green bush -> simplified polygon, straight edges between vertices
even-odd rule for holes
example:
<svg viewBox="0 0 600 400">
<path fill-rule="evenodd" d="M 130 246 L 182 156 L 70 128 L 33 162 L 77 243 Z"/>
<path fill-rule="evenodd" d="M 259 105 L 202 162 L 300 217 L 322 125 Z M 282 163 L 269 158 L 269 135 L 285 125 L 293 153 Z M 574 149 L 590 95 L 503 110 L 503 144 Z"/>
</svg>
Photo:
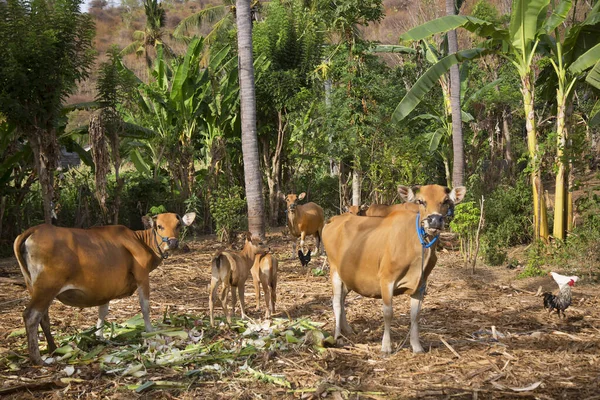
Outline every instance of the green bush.
<svg viewBox="0 0 600 400">
<path fill-rule="evenodd" d="M 476 235 L 480 217 L 480 210 L 474 201 L 467 201 L 456 205 L 454 214 L 455 216 L 450 223 L 451 230 L 459 235 L 461 247 L 461 252 L 465 258 L 465 261 L 471 261 L 473 254 L 475 237 Z"/>
<path fill-rule="evenodd" d="M 527 177 L 522 176 L 514 187 L 503 185 L 498 186 L 485 200 L 485 217 L 486 225 L 482 239 L 482 249 L 487 263 L 491 265 L 500 265 L 506 261 L 506 248 L 529 242 L 532 236 L 531 231 L 532 197 L 531 189 L 527 181 Z"/>
<path fill-rule="evenodd" d="M 217 235 L 220 241 L 230 241 L 233 230 L 243 230 L 247 229 L 246 206 L 246 201 L 243 195 L 243 189 L 238 186 L 233 186 L 229 187 L 224 187 L 214 192 L 212 197 L 209 203 L 211 215 L 215 223 Z"/>
</svg>

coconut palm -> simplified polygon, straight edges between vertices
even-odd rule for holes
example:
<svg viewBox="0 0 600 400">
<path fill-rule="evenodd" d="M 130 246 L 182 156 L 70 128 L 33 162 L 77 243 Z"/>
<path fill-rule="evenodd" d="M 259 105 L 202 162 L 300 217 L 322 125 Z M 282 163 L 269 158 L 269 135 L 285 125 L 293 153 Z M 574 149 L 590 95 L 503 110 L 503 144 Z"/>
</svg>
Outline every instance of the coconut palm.
<svg viewBox="0 0 600 400">
<path fill-rule="evenodd" d="M 158 0 L 144 0 L 144 7 L 146 18 L 146 25 L 144 31 L 135 31 L 133 34 L 133 42 L 121 50 L 121 55 L 126 55 L 135 53 L 138 57 L 144 55 L 148 69 L 152 66 L 152 59 L 149 52 L 149 48 L 155 48 L 161 44 L 167 56 L 174 56 L 174 51 L 164 42 L 165 33 L 164 29 L 166 22 L 166 12 Z"/>
<path fill-rule="evenodd" d="M 248 226 L 251 233 L 261 238 L 265 237 L 264 209 L 262 191 L 262 179 L 261 175 L 256 122 L 256 99 L 255 94 L 252 37 L 251 0 L 236 0 L 236 18 L 238 41 L 239 72 L 240 90 L 242 134 L 242 146 L 247 204 L 248 208 Z"/>
</svg>

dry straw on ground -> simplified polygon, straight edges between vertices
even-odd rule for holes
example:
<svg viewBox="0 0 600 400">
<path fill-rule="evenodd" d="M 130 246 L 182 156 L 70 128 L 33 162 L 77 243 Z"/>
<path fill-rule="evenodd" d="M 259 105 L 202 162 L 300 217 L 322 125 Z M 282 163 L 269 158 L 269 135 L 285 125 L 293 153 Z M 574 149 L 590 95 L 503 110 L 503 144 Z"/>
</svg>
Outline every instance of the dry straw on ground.
<svg viewBox="0 0 600 400">
<path fill-rule="evenodd" d="M 314 276 L 301 267 L 297 259 L 289 260 L 291 242 L 277 232 L 269 236 L 271 247 L 280 260 L 277 311 L 279 328 L 261 328 L 263 309 L 256 311 L 251 281 L 247 282 L 246 298 L 253 321 L 212 330 L 207 327 L 208 297 L 207 289 L 210 279 L 210 257 L 219 246 L 212 236 L 189 242 L 191 253 L 173 255 L 151 275 L 151 310 L 155 324 L 166 331 L 165 335 L 154 335 L 130 341 L 107 343 L 85 360 L 83 351 L 67 354 L 70 358 L 40 368 L 30 367 L 27 361 L 21 314 L 28 298 L 16 261 L 12 258 L 0 261 L 0 397 L 17 399 L 36 398 L 164 398 L 185 399 L 208 398 L 291 398 L 505 399 L 524 398 L 549 399 L 600 399 L 600 318 L 597 286 L 583 282 L 574 288 L 574 303 L 567 311 L 568 319 L 562 322 L 544 312 L 541 297 L 534 296 L 540 284 L 546 290 L 556 290 L 551 277 L 516 280 L 517 272 L 501 267 L 478 267 L 475 276 L 462 262 L 457 253 L 443 250 L 430 280 L 421 318 L 421 338 L 427 354 L 413 356 L 407 344 L 387 358 L 379 353 L 383 327 L 380 300 L 361 298 L 355 292 L 348 295 L 348 319 L 355 332 L 336 347 L 328 347 L 328 335 L 333 331 L 333 313 L 331 307 L 331 289 L 327 276 Z M 56 336 L 66 344 L 75 344 L 96 321 L 96 309 L 74 309 L 55 302 L 50 310 L 51 323 Z M 108 320 L 118 329 L 140 312 L 136 296 L 112 302 Z M 404 341 L 408 327 L 408 299 L 404 296 L 394 299 L 393 343 L 398 347 Z M 166 351 L 175 351 L 174 361 L 156 364 Z M 110 356 L 120 353 L 126 361 L 110 364 Z M 180 351 L 194 345 L 193 340 L 203 345 L 185 352 Z M 312 260 L 310 267 L 320 267 L 322 259 Z M 149 347 L 134 348 L 141 343 Z"/>
</svg>

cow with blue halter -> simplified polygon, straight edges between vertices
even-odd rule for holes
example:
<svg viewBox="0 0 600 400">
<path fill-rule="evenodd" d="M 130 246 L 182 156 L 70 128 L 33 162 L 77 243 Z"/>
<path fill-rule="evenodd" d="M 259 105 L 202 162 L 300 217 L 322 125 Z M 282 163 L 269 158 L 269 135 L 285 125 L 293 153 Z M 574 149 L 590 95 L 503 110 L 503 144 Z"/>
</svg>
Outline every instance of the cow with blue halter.
<svg viewBox="0 0 600 400">
<path fill-rule="evenodd" d="M 414 205 L 396 211 L 382 218 L 370 217 L 360 217 L 350 214 L 345 214 L 331 218 L 323 229 L 323 241 L 330 265 L 333 288 L 333 306 L 335 318 L 335 339 L 352 332 L 346 318 L 345 305 L 345 297 L 349 291 L 354 291 L 365 297 L 381 298 L 383 302 L 384 332 L 382 343 L 382 353 L 391 353 L 390 327 L 393 315 L 392 304 L 393 295 L 406 294 L 411 296 L 410 317 L 411 321 L 410 334 L 410 343 L 414 353 L 424 352 L 419 338 L 418 318 L 427 280 L 437 261 L 436 249 L 440 232 L 445 229 L 449 218 L 454 214 L 454 206 L 464 199 L 466 191 L 464 187 L 449 188 L 437 185 L 412 187 L 399 186 L 398 191 L 402 199 Z"/>
</svg>

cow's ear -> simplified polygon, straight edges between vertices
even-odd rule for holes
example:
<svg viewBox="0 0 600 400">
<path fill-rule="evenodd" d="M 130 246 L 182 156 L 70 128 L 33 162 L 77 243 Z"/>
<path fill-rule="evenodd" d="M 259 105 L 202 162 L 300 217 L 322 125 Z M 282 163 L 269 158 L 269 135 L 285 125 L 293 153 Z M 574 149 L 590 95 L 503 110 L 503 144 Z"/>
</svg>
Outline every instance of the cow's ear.
<svg viewBox="0 0 600 400">
<path fill-rule="evenodd" d="M 370 205 L 364 204 L 363 203 L 360 207 L 361 212 L 362 211 L 364 211 L 368 210 L 369 206 Z"/>
<path fill-rule="evenodd" d="M 195 219 L 196 215 L 196 213 L 194 212 L 189 212 L 191 213 L 186 213 L 181 219 L 184 226 L 188 226 L 192 224 Z"/>
<path fill-rule="evenodd" d="M 303 200 L 306 195 L 306 194 L 307 193 L 303 192 L 298 196 L 298 200 Z"/>
<path fill-rule="evenodd" d="M 148 216 L 142 216 L 142 222 L 145 229 L 149 229 L 153 228 L 154 225 L 154 221 L 152 217 Z"/>
<path fill-rule="evenodd" d="M 455 188 L 451 191 L 449 196 L 455 205 L 459 203 L 463 200 L 466 193 L 466 189 L 464 186 L 460 186 Z"/>
<path fill-rule="evenodd" d="M 284 201 L 286 200 L 286 196 L 283 192 L 279 192 L 278 197 L 279 199 Z"/>
<path fill-rule="evenodd" d="M 346 204 L 344 207 L 343 205 L 342 212 L 345 213 L 349 212 L 349 208 Z"/>
<path fill-rule="evenodd" d="M 398 193 L 402 199 L 406 202 L 414 202 L 415 198 L 415 194 L 411 188 L 407 186 L 402 185 L 398 185 Z"/>
</svg>

